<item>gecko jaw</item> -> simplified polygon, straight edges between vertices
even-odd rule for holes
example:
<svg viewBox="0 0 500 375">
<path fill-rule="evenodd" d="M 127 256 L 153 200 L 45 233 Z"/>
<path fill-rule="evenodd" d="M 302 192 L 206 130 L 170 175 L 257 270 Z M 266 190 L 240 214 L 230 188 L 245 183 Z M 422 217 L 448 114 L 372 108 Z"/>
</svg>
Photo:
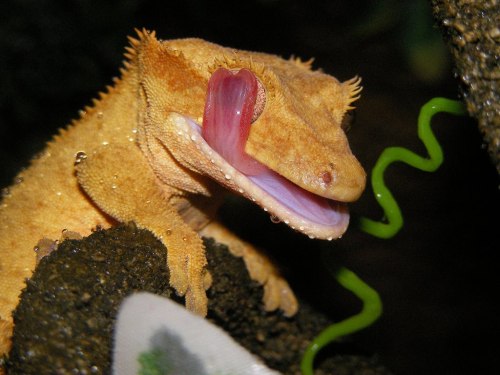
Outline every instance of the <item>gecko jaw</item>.
<svg viewBox="0 0 500 375">
<path fill-rule="evenodd" d="M 283 222 L 292 228 L 310 237 L 329 240 L 341 237 L 347 228 L 349 221 L 348 209 L 346 204 L 315 195 L 299 187 L 268 168 L 261 175 L 247 176 L 232 166 L 205 141 L 201 133 L 201 126 L 191 119 L 176 113 L 171 113 L 168 120 L 173 127 L 172 136 L 177 137 L 176 141 L 181 143 L 182 155 L 174 155 L 181 163 L 200 174 L 210 177 L 229 189 L 243 196 L 259 205 L 275 219 Z M 283 195 L 295 196 L 293 194 L 302 194 L 295 198 L 295 203 L 283 200 Z M 287 190 L 282 190 L 284 184 Z"/>
</svg>

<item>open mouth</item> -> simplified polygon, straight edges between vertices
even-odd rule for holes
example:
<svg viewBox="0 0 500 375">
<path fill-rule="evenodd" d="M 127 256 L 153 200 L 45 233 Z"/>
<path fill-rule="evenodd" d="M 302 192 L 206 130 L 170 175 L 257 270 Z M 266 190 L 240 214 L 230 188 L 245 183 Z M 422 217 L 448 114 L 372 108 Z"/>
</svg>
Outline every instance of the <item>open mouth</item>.
<svg viewBox="0 0 500 375">
<path fill-rule="evenodd" d="M 226 186 L 260 205 L 264 210 L 270 213 L 274 221 L 281 221 L 312 238 L 332 239 L 340 237 L 347 229 L 349 216 L 346 204 L 319 196 L 303 189 L 267 167 L 250 156 L 244 151 L 252 121 L 256 116 L 256 105 L 259 95 L 259 83 L 253 73 L 245 69 L 235 72 L 220 68 L 214 73 L 209 81 L 202 128 L 192 120 L 184 117 L 184 121 L 176 121 L 178 126 L 184 124 L 178 134 L 184 133 L 188 139 L 196 142 L 196 149 L 215 166 L 220 173 L 211 176 Z"/>
</svg>

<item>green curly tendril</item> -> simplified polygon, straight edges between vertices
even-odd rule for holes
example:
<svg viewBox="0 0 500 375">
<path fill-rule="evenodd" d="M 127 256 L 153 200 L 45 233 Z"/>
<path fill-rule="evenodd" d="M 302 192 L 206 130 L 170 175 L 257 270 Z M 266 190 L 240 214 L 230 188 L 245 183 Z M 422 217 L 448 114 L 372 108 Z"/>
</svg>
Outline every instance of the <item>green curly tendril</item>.
<svg viewBox="0 0 500 375">
<path fill-rule="evenodd" d="M 401 161 L 413 167 L 423 171 L 432 172 L 438 169 L 443 161 L 443 154 L 442 149 L 431 129 L 431 119 L 436 113 L 443 112 L 456 115 L 466 115 L 465 107 L 460 102 L 444 98 L 433 98 L 422 107 L 418 119 L 418 135 L 424 144 L 429 154 L 429 158 L 422 157 L 402 147 L 389 147 L 384 150 L 377 161 L 372 171 L 371 182 L 375 197 L 384 211 L 386 222 L 376 221 L 363 217 L 360 218 L 358 222 L 360 229 L 376 237 L 387 239 L 392 237 L 403 227 L 403 218 L 399 207 L 393 196 L 389 190 L 385 185 L 383 175 L 387 167 L 394 162 Z"/>
<path fill-rule="evenodd" d="M 340 267 L 337 271 L 333 272 L 335 278 L 343 287 L 352 292 L 363 301 L 363 307 L 360 313 L 334 324 L 330 325 L 317 336 L 313 340 L 304 353 L 301 364 L 301 370 L 304 375 L 313 375 L 313 362 L 316 354 L 325 346 L 337 338 L 360 330 L 369 326 L 377 320 L 382 312 L 382 304 L 379 296 L 377 292 L 364 282 L 353 272 L 344 267 Z"/>
<path fill-rule="evenodd" d="M 371 182 L 375 197 L 384 211 L 385 221 L 375 221 L 369 218 L 361 217 L 358 222 L 359 228 L 367 233 L 379 238 L 387 239 L 392 237 L 403 227 L 403 219 L 400 208 L 389 190 L 385 185 L 383 175 L 387 167 L 394 162 L 401 161 L 420 170 L 430 172 L 436 171 L 443 161 L 443 154 L 442 149 L 431 129 L 431 119 L 436 113 L 443 112 L 455 115 L 465 115 L 466 111 L 463 105 L 458 101 L 442 98 L 433 98 L 422 107 L 418 119 L 418 135 L 426 147 L 429 157 L 427 158 L 418 155 L 402 147 L 389 147 L 384 150 L 377 161 L 372 171 Z M 334 274 L 337 281 L 345 288 L 351 291 L 362 301 L 363 305 L 361 312 L 340 322 L 330 325 L 315 337 L 304 353 L 301 364 L 301 370 L 304 375 L 314 375 L 313 365 L 314 359 L 319 350 L 341 336 L 353 333 L 371 325 L 379 318 L 382 312 L 382 303 L 378 293 L 345 267 L 341 267 Z"/>
</svg>

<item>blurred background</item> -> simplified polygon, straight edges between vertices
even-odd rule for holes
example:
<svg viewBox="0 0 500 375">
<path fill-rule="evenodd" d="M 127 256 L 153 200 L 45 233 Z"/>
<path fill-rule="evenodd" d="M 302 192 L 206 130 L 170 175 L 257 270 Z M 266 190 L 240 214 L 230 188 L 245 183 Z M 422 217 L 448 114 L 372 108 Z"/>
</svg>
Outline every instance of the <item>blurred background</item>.
<svg viewBox="0 0 500 375">
<path fill-rule="evenodd" d="M 159 38 L 199 37 L 227 46 L 307 59 L 315 57 L 314 65 L 342 81 L 357 75 L 362 76 L 364 88 L 348 135 L 352 149 L 369 173 L 382 149 L 389 146 L 403 146 L 423 155 L 426 150 L 416 136 L 416 121 L 420 107 L 432 97 L 443 96 L 456 99 L 458 90 L 447 51 L 433 22 L 429 3 L 425 1 L 341 1 L 251 0 L 239 2 L 194 0 L 157 2 L 146 0 L 94 1 L 2 0 L 0 6 L 0 188 L 8 186 L 20 169 L 29 165 L 30 158 L 41 150 L 52 135 L 71 121 L 118 73 L 128 35 L 134 35 L 134 27 L 156 30 Z M 332 243 L 310 240 L 279 224 L 272 224 L 267 215 L 247 202 L 237 201 L 239 211 L 226 204 L 221 214 L 241 236 L 266 249 L 279 261 L 301 297 L 337 319 L 348 317 L 360 309 L 359 301 L 334 283 L 320 258 L 321 249 L 332 255 L 336 264 L 344 264 L 379 291 L 384 303 L 384 315 L 374 326 L 347 339 L 350 345 L 338 349 L 375 356 L 396 374 L 465 374 L 490 372 L 499 366 L 498 322 L 499 308 L 494 306 L 497 266 L 493 261 L 498 225 L 498 176 L 486 153 L 474 120 L 443 115 L 434 118 L 433 127 L 444 149 L 445 161 L 437 173 L 429 174 L 398 163 L 389 167 L 385 179 L 402 208 L 406 223 L 401 233 L 391 240 L 375 239 L 352 226 L 342 239 Z M 368 188 L 361 200 L 350 207 L 354 216 L 381 217 L 382 213 Z"/>
</svg>

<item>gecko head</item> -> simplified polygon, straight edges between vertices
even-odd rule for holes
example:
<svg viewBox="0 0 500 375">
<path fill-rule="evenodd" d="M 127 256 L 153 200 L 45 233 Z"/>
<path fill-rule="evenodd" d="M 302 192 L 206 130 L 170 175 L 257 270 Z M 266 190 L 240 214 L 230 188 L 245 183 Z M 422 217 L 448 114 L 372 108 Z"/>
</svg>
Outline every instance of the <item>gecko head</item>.
<svg viewBox="0 0 500 375">
<path fill-rule="evenodd" d="M 342 120 L 361 90 L 358 78 L 341 83 L 333 77 L 310 68 L 310 62 L 303 62 L 298 59 L 285 60 L 273 55 L 234 50 L 197 39 L 185 39 L 160 42 L 148 34 L 149 44 L 156 44 L 151 48 L 143 47 L 142 85 L 148 105 L 159 109 L 168 125 L 163 125 L 172 136 L 164 145 L 181 165 L 191 171 L 207 175 L 259 204 L 276 218 L 312 237 L 332 239 L 341 236 L 347 227 L 349 217 L 346 204 L 357 199 L 364 189 L 366 177 L 364 170 L 353 155 L 341 126 Z"/>
</svg>

